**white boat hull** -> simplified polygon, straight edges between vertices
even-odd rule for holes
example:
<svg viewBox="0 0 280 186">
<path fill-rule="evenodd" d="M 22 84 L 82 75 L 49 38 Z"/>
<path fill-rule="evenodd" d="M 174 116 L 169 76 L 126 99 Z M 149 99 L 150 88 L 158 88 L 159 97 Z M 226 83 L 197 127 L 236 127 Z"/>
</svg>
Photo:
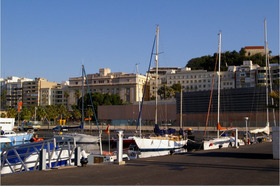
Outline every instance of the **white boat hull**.
<svg viewBox="0 0 280 186">
<path fill-rule="evenodd" d="M 203 142 L 203 149 L 206 150 L 220 149 L 221 148 L 233 147 L 235 142 L 235 138 L 233 137 L 218 137 L 220 138 L 216 138 L 209 140 Z M 238 146 L 243 145 L 244 145 L 244 142 L 242 140 L 238 139 Z"/>
<path fill-rule="evenodd" d="M 171 150 L 182 148 L 187 145 L 187 140 L 175 140 L 167 139 L 160 137 L 150 138 L 146 138 L 134 137 L 135 142 L 139 149 L 143 151 L 150 151 Z"/>
</svg>

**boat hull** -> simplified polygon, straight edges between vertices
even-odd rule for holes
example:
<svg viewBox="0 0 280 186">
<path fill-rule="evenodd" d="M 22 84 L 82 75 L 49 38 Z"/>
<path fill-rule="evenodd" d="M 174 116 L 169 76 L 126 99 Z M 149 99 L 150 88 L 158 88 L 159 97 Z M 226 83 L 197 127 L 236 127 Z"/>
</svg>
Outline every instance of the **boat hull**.
<svg viewBox="0 0 280 186">
<path fill-rule="evenodd" d="M 203 150 L 210 150 L 224 148 L 233 147 L 234 145 L 235 140 L 234 137 L 219 137 L 221 138 L 216 138 L 209 140 L 204 141 L 203 144 Z M 244 142 L 242 140 L 238 139 L 238 146 L 243 145 L 244 145 Z"/>
<path fill-rule="evenodd" d="M 30 140 L 32 137 L 34 133 L 35 132 L 28 133 L 30 132 L 15 133 L 16 132 L 7 133 L 7 132 L 2 136 L 4 136 L 10 139 L 11 141 L 14 145 L 18 142 L 30 141 Z"/>
<path fill-rule="evenodd" d="M 175 140 L 165 139 L 160 137 L 150 138 L 145 138 L 135 137 L 133 138 L 136 144 L 141 151 L 154 151 L 169 150 L 173 150 L 185 147 L 187 144 L 187 140 Z"/>
</svg>

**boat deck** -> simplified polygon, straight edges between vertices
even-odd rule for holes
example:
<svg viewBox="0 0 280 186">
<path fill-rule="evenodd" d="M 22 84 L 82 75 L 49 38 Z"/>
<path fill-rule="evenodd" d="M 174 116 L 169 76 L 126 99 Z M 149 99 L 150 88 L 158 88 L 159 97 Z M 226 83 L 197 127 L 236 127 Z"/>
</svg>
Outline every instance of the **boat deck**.
<svg viewBox="0 0 280 186">
<path fill-rule="evenodd" d="M 272 143 L 267 142 L 258 144 L 243 146 L 237 149 L 233 148 L 228 148 L 215 150 L 191 152 L 182 154 L 154 157 L 142 159 L 138 159 L 127 161 L 125 165 L 109 164 L 102 164 L 88 165 L 85 167 L 77 167 L 60 169 L 56 169 L 48 171 L 36 171 L 19 174 L 7 175 L 1 176 L 1 184 L 4 185 L 214 185 L 279 185 L 279 160 L 273 160 L 272 149 Z"/>
</svg>

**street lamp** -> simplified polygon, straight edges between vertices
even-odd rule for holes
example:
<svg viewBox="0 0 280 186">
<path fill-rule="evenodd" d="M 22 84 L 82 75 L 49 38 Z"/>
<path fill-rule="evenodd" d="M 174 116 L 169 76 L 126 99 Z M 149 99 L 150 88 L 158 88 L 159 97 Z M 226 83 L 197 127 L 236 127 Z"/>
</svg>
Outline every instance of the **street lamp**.
<svg viewBox="0 0 280 186">
<path fill-rule="evenodd" d="M 246 125 L 246 143 L 248 143 L 248 135 L 247 122 L 249 118 L 250 117 L 244 117 Z"/>
</svg>

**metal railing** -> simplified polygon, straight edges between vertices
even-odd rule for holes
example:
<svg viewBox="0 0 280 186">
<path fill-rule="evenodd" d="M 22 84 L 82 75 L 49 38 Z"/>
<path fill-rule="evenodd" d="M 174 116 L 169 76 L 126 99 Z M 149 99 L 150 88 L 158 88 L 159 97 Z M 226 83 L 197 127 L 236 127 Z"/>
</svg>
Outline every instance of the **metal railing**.
<svg viewBox="0 0 280 186">
<path fill-rule="evenodd" d="M 9 174 L 23 172 L 38 170 L 42 170 L 42 166 L 45 169 L 50 169 L 59 166 L 63 166 L 74 165 L 73 161 L 75 157 L 74 156 L 76 147 L 76 143 L 74 139 L 56 140 L 54 137 L 53 139 L 30 143 L 12 146 L 10 147 L 2 148 L 1 157 L 1 174 Z"/>
</svg>

